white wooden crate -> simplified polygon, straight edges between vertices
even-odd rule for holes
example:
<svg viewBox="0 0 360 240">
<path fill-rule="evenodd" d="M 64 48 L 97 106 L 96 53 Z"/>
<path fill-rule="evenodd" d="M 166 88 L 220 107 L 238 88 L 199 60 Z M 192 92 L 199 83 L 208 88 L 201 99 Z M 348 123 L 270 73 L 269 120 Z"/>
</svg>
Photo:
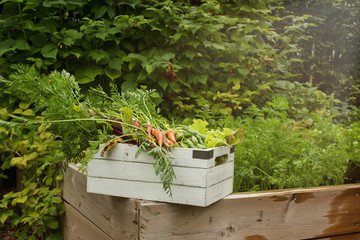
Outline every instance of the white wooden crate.
<svg viewBox="0 0 360 240">
<path fill-rule="evenodd" d="M 198 206 L 207 206 L 223 198 L 232 193 L 233 189 L 234 157 L 234 148 L 225 146 L 207 149 L 177 148 L 173 149 L 172 154 L 175 158 L 171 159 L 173 168 L 176 176 L 171 186 L 172 192 L 172 197 L 165 193 L 159 177 L 155 175 L 153 165 L 155 161 L 151 156 L 144 152 L 135 158 L 138 147 L 134 145 L 118 143 L 108 151 L 107 150 L 102 158 L 99 151 L 88 164 L 87 181 L 87 191 L 93 193 L 147 200 L 168 202 L 175 203 Z M 215 165 L 220 156 L 227 156 L 226 161 L 220 165 Z"/>
</svg>

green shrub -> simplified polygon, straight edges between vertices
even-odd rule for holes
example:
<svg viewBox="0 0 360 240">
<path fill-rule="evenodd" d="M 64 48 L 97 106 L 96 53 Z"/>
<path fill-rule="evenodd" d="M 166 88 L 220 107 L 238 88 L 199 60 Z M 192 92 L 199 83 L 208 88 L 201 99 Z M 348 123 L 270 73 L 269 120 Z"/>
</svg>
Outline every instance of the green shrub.
<svg viewBox="0 0 360 240">
<path fill-rule="evenodd" d="M 107 90 L 110 82 L 116 83 L 123 92 L 144 86 L 150 89 L 155 89 L 163 99 L 161 110 L 172 118 L 192 118 L 201 112 L 200 106 L 208 106 L 215 117 L 231 114 L 239 114 L 243 108 L 252 103 L 263 103 L 276 80 L 288 79 L 294 76 L 287 70 L 295 62 L 299 62 L 297 55 L 301 50 L 298 43 L 307 39 L 304 32 L 311 25 L 306 23 L 306 17 L 300 17 L 292 22 L 275 16 L 282 1 L 272 0 L 250 1 L 202 1 L 198 3 L 191 1 L 125 1 L 103 0 L 95 1 L 79 0 L 75 1 L 65 0 L 59 1 L 7 0 L 2 2 L 0 13 L 0 71 L 5 77 L 12 72 L 10 65 L 17 63 L 33 64 L 40 73 L 48 73 L 53 70 L 66 71 L 73 74 L 84 90 L 89 86 L 101 85 Z M 169 61 L 172 65 L 169 70 Z"/>
<path fill-rule="evenodd" d="M 60 224 L 60 218 L 64 211 L 63 201 L 59 195 L 62 190 L 56 186 L 55 182 L 62 179 L 61 164 L 63 160 L 63 156 L 58 152 L 61 142 L 57 140 L 55 135 L 45 131 L 44 126 L 41 125 L 31 129 L 24 127 L 19 132 L 13 128 L 6 128 L 0 122 L 0 165 L 2 171 L 11 168 L 17 168 L 22 173 L 21 182 L 17 184 L 23 187 L 17 191 L 13 191 L 6 193 L 0 201 L 0 223 L 4 226 L 14 229 L 12 233 L 19 239 L 61 239 Z M 9 114 L 13 114 L 19 117 L 25 117 L 31 119 L 40 119 L 35 114 L 34 107 L 19 97 L 12 96 L 0 91 L 0 121 L 17 122 Z"/>
<path fill-rule="evenodd" d="M 243 141 L 237 145 L 235 155 L 235 170 L 234 191 L 248 191 L 306 187 L 337 184 L 344 183 L 348 167 L 354 151 L 349 142 L 355 137 L 355 133 L 339 124 L 334 124 L 331 118 L 326 118 L 313 112 L 312 116 L 313 122 L 292 120 L 287 114 L 289 107 L 287 100 L 283 98 L 277 98 L 273 101 L 268 103 L 261 109 L 254 106 L 248 109 L 249 116 L 242 120 L 242 125 L 245 130 L 245 135 Z"/>
</svg>

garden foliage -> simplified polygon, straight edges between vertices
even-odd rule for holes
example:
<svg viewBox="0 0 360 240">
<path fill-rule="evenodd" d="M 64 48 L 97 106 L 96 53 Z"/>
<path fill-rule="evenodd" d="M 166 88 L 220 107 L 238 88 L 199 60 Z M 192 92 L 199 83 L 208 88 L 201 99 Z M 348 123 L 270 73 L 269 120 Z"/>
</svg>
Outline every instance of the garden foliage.
<svg viewBox="0 0 360 240">
<path fill-rule="evenodd" d="M 297 120 L 289 116 L 290 105 L 286 98 L 278 97 L 260 108 L 253 105 L 247 109 L 247 116 L 240 121 L 245 131 L 244 140 L 236 146 L 234 191 L 248 191 L 306 187 L 341 184 L 352 179 L 347 178 L 352 164 L 359 165 L 359 124 L 355 123 L 348 126 L 333 122 L 333 116 L 328 116 L 328 111 L 321 111 L 317 109 L 306 114 L 307 119 Z"/>
<path fill-rule="evenodd" d="M 37 112 L 35 106 L 29 104 L 24 96 L 16 95 L 12 95 L 5 91 L 0 91 L 0 122 L 14 123 L 13 127 L 9 128 L 0 123 L 0 147 L 1 169 L 3 171 L 10 168 L 17 168 L 21 174 L 19 180 L 22 182 L 17 184 L 22 188 L 14 190 L 4 195 L 0 205 L 0 221 L 3 227 L 9 227 L 14 230 L 12 233 L 19 239 L 40 239 L 45 236 L 49 239 L 61 239 L 61 234 L 59 233 L 60 223 L 60 218 L 64 211 L 63 201 L 60 196 L 61 190 L 55 183 L 63 179 L 63 174 L 61 168 L 61 164 L 63 157 L 59 150 L 61 143 L 56 136 L 47 131 L 44 125 L 18 127 L 15 123 L 18 122 L 9 115 L 13 115 L 41 121 L 41 117 L 37 116 Z M 27 76 L 32 76 L 31 72 L 27 72 L 28 68 L 25 71 Z"/>
<path fill-rule="evenodd" d="M 11 70 L 10 65 L 16 63 L 34 64 L 40 73 L 47 73 L 53 70 L 64 69 L 74 75 L 83 88 L 100 84 L 106 87 L 110 81 L 114 82 L 124 91 L 132 90 L 143 85 L 156 90 L 164 100 L 161 109 L 171 117 L 193 118 L 194 114 L 201 113 L 201 106 L 207 106 L 215 116 L 231 114 L 239 114 L 242 109 L 252 103 L 263 103 L 277 80 L 284 80 L 293 76 L 288 70 L 292 62 L 302 62 L 296 54 L 301 50 L 297 44 L 307 39 L 305 31 L 311 24 L 305 23 L 307 16 L 295 18 L 290 22 L 290 17 L 277 18 L 276 13 L 280 8 L 280 1 L 272 0 L 230 2 L 213 0 L 200 2 L 178 1 L 116 1 L 112 0 L 90 1 L 81 0 L 67 1 L 2 0 L 2 10 L 0 16 L 0 69 L 3 74 L 9 74 Z M 170 61 L 173 66 L 172 72 L 165 72 Z"/>
<path fill-rule="evenodd" d="M 234 191 L 246 191 L 337 184 L 346 181 L 350 166 L 357 165 L 360 154 L 360 110 L 354 104 L 359 103 L 359 5 L 356 0 L 302 1 L 259 0 L 161 1 L 149 0 L 1 0 L 0 5 L 0 74 L 7 80 L 22 80 L 22 85 L 4 90 L 4 85 L 0 82 L 0 120 L 15 124 L 22 117 L 40 121 L 43 113 L 49 119 L 60 114 L 66 119 L 82 116 L 82 108 L 78 101 L 91 93 L 91 89 L 100 86 L 107 93 L 114 87 L 123 92 L 130 92 L 136 89 L 155 89 L 154 101 L 169 119 L 192 123 L 195 118 L 206 119 L 209 128 L 217 126 L 234 128 L 242 125 L 245 130 L 245 138 L 236 147 Z M 88 145 L 80 140 L 107 131 L 103 125 L 88 121 L 85 126 L 74 122 L 72 126 L 77 131 L 69 131 L 67 137 L 73 142 L 63 143 L 50 127 L 27 125 L 13 130 L 0 127 L 0 157 L 1 169 L 17 168 L 23 170 L 22 189 L 5 194 L 0 204 L 0 222 L 15 228 L 14 234 L 20 239 L 59 238 L 59 217 L 64 210 L 55 182 L 62 179 L 62 159 L 82 158 Z M 33 67 L 15 67 L 21 74 L 14 74 L 13 66 L 20 63 Z M 39 86 L 26 85 L 35 79 Z M 67 84 L 55 80 L 68 79 Z M 31 87 L 32 96 L 26 91 Z M 63 108 L 55 105 L 60 101 Z"/>
<path fill-rule="evenodd" d="M 359 105 L 360 63 L 360 44 L 360 2 L 356 0 L 307 0 L 303 1 L 284 1 L 285 10 L 282 14 L 287 15 L 292 13 L 296 16 L 306 15 L 311 16 L 307 20 L 307 24 L 313 24 L 316 26 L 306 29 L 306 35 L 312 37 L 307 41 L 300 42 L 300 45 L 303 50 L 300 57 L 302 62 L 293 66 L 292 71 L 299 74 L 296 80 L 303 83 L 307 82 L 312 84 L 328 94 L 335 93 L 335 97 L 344 101 Z"/>
</svg>

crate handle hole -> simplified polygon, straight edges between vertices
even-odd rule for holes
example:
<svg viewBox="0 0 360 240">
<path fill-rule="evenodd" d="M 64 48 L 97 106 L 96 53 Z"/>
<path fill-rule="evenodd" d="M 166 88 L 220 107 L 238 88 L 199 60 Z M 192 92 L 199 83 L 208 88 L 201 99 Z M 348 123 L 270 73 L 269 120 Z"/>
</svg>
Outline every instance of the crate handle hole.
<svg viewBox="0 0 360 240">
<path fill-rule="evenodd" d="M 215 166 L 218 166 L 226 163 L 228 159 L 228 154 L 223 154 L 225 155 L 221 155 L 215 158 Z"/>
</svg>

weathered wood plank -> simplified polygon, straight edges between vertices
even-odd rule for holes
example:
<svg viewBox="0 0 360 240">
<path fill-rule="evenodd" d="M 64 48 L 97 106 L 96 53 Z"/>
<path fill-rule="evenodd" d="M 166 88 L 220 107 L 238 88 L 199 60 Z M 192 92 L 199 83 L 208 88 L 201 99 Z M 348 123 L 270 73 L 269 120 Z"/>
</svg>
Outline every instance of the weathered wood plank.
<svg viewBox="0 0 360 240">
<path fill-rule="evenodd" d="M 323 238 L 309 239 L 306 240 L 360 240 L 360 232 L 358 233 L 349 234 L 333 236 Z"/>
<path fill-rule="evenodd" d="M 338 186 L 278 191 L 272 191 L 252 193 L 243 193 L 233 194 L 218 202 L 206 208 L 150 202 L 140 202 L 141 207 L 140 226 L 140 239 L 173 239 L 202 240 L 220 239 L 271 240 L 286 240 L 333 236 L 334 235 L 354 233 L 360 231 L 360 185 L 343 185 Z"/>
<path fill-rule="evenodd" d="M 163 190 L 163 186 L 161 182 L 150 182 L 130 181 L 118 179 L 112 179 L 87 177 L 88 185 L 88 191 L 91 192 L 109 195 L 115 195 L 120 192 L 122 196 L 130 198 L 139 198 L 139 196 L 147 200 L 155 200 L 167 202 L 174 202 L 189 205 L 200 206 L 204 207 L 214 202 L 219 200 L 228 195 L 232 192 L 232 187 L 233 179 L 229 178 L 216 184 L 207 188 L 204 188 L 179 185 L 172 185 L 172 198 Z"/>
<path fill-rule="evenodd" d="M 64 240 L 82 239 L 91 240 L 114 240 L 110 237 L 85 217 L 69 204 L 65 203 L 65 213 L 63 217 L 62 223 L 62 227 Z"/>
<path fill-rule="evenodd" d="M 88 193 L 86 189 L 86 177 L 78 171 L 76 167 L 72 165 L 70 165 L 64 175 L 64 181 L 62 182 L 63 196 L 65 200 L 104 232 L 114 239 L 128 240 L 129 239 L 133 240 L 138 239 L 138 200 L 123 198 Z"/>
</svg>

